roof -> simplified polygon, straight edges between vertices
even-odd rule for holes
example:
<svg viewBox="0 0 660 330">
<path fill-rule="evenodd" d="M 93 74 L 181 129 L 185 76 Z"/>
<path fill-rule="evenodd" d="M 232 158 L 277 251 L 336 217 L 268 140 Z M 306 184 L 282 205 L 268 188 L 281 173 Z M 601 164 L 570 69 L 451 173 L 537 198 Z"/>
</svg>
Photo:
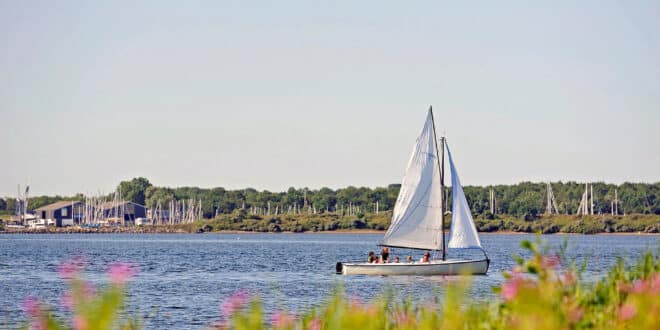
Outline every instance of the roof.
<svg viewBox="0 0 660 330">
<path fill-rule="evenodd" d="M 83 203 L 79 201 L 60 201 L 47 205 L 46 205 L 36 209 L 35 211 L 47 211 L 60 209 L 71 205 L 74 204 Z"/>
<path fill-rule="evenodd" d="M 145 206 L 140 204 L 129 201 L 122 201 L 117 203 L 112 201 L 110 201 L 101 204 L 101 208 L 104 210 L 109 209 L 111 209 L 117 206 L 120 206 L 128 204 L 133 204 L 133 205 L 145 208 Z"/>
</svg>

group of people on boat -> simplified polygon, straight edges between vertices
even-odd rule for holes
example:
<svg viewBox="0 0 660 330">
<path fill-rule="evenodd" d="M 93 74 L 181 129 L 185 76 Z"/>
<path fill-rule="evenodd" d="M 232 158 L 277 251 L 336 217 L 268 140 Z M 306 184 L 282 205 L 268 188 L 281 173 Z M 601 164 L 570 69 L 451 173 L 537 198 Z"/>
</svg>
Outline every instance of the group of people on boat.
<svg viewBox="0 0 660 330">
<path fill-rule="evenodd" d="M 378 257 L 373 250 L 368 253 L 367 263 L 390 263 L 389 256 L 390 258 L 389 247 L 383 247 L 379 256 Z M 420 262 L 428 263 L 432 259 L 429 251 L 426 251 L 420 260 Z M 406 263 L 412 263 L 413 261 L 412 256 L 408 255 L 406 258 Z M 400 258 L 395 255 L 393 263 L 400 263 Z"/>
</svg>

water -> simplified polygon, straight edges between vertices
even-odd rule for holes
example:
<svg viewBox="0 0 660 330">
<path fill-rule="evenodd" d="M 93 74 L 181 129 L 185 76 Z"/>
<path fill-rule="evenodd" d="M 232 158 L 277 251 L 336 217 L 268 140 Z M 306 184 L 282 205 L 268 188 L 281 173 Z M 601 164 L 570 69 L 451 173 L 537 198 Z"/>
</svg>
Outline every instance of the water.
<svg viewBox="0 0 660 330">
<path fill-rule="evenodd" d="M 35 295 L 54 305 L 59 313 L 63 313 L 59 301 L 66 284 L 58 277 L 57 268 L 61 261 L 83 255 L 89 262 L 85 278 L 99 285 L 106 282 L 105 272 L 109 263 L 115 261 L 131 262 L 140 265 L 140 273 L 129 285 L 128 310 L 144 319 L 146 328 L 201 328 L 220 319 L 219 306 L 224 299 L 239 289 L 246 289 L 261 296 L 268 312 L 280 308 L 301 312 L 320 304 L 338 284 L 343 284 L 348 294 L 366 301 L 391 287 L 399 298 L 412 297 L 416 300 L 431 299 L 436 292 L 441 295 L 445 284 L 457 277 L 373 276 L 341 276 L 334 273 L 336 261 L 365 260 L 368 250 L 377 251 L 376 244 L 383 236 L 379 234 L 206 234 L 200 235 L 180 234 L 50 234 L 38 235 L 0 235 L 0 327 L 18 327 L 25 319 L 19 305 L 26 296 Z M 568 257 L 582 259 L 589 256 L 588 271 L 595 278 L 615 262 L 617 255 L 637 256 L 648 248 L 657 251 L 659 236 L 604 236 L 543 236 L 550 246 L 559 246 L 565 238 L 569 243 Z M 514 263 L 511 255 L 521 253 L 520 240 L 535 240 L 534 235 L 481 235 L 482 242 L 492 260 L 488 275 L 472 277 L 473 283 L 470 294 L 475 299 L 489 299 L 494 295 L 490 289 L 503 281 L 502 272 L 511 269 Z M 421 253 L 397 249 L 391 255 L 420 257 Z"/>
</svg>

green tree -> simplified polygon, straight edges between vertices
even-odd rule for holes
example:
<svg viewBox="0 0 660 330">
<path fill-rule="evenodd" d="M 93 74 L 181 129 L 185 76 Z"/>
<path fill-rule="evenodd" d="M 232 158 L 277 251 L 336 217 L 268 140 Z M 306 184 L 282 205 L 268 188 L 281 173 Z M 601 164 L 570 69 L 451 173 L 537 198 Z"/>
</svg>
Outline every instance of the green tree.
<svg viewBox="0 0 660 330">
<path fill-rule="evenodd" d="M 167 188 L 151 186 L 146 189 L 145 193 L 146 203 L 145 205 L 149 208 L 156 208 L 159 202 L 162 208 L 167 208 L 170 202 L 175 199 L 174 189 Z"/>
<path fill-rule="evenodd" d="M 123 181 L 119 183 L 118 189 L 121 193 L 122 199 L 133 202 L 141 205 L 145 205 L 146 199 L 146 189 L 153 185 L 145 178 L 139 177 L 140 178 L 135 178 L 130 181 Z"/>
</svg>

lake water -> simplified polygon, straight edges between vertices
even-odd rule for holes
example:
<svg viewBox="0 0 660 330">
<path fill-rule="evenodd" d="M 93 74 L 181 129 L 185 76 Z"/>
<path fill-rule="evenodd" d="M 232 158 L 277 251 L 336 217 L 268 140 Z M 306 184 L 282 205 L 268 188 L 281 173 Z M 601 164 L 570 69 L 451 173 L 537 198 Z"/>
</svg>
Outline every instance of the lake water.
<svg viewBox="0 0 660 330">
<path fill-rule="evenodd" d="M 376 245 L 383 236 L 379 234 L 147 234 L 54 234 L 34 235 L 0 235 L 0 328 L 16 328 L 25 318 L 20 308 L 22 300 L 29 295 L 37 296 L 54 305 L 60 314 L 59 300 L 66 284 L 58 277 L 57 269 L 61 261 L 83 255 L 89 262 L 85 278 L 99 285 L 106 282 L 105 272 L 109 263 L 115 261 L 131 262 L 140 265 L 140 272 L 129 285 L 128 310 L 144 318 L 146 328 L 201 328 L 220 319 L 219 306 L 224 299 L 239 289 L 246 289 L 262 297 L 268 312 L 284 306 L 287 310 L 302 311 L 319 304 L 341 283 L 348 294 L 366 301 L 390 287 L 398 297 L 423 301 L 443 292 L 443 287 L 457 277 L 371 276 L 343 276 L 335 274 L 335 262 L 365 260 L 368 250 L 378 251 Z M 568 240 L 568 257 L 582 260 L 588 256 L 588 271 L 592 277 L 601 274 L 616 261 L 617 254 L 635 257 L 648 248 L 657 252 L 659 236 L 607 236 L 553 235 L 542 237 L 553 248 Z M 495 296 L 490 289 L 503 281 L 502 272 L 511 269 L 514 263 L 511 255 L 522 253 L 520 242 L 525 239 L 534 240 L 535 235 L 481 235 L 482 242 L 492 261 L 488 275 L 472 277 L 473 283 L 470 294 L 476 299 L 490 299 Z M 394 250 L 393 255 L 421 257 L 421 252 Z"/>
</svg>

